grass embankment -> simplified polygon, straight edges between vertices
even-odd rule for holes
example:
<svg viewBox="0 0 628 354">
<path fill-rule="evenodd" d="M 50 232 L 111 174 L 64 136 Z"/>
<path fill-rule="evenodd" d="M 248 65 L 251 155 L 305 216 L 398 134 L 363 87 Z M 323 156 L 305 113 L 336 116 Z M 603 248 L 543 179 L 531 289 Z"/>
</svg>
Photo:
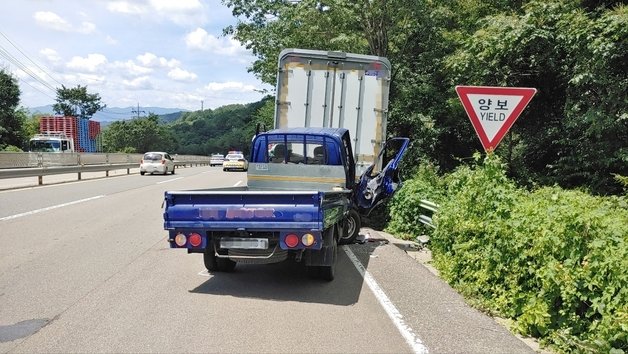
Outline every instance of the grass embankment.
<svg viewBox="0 0 628 354">
<path fill-rule="evenodd" d="M 409 240 L 427 232 L 431 237 L 430 246 L 436 267 L 444 279 L 468 299 L 471 304 L 489 313 L 512 320 L 513 329 L 524 335 L 536 337 L 559 352 L 628 352 L 628 199 L 624 196 L 603 197 L 590 195 L 582 191 L 566 190 L 556 187 L 543 187 L 530 191 L 519 187 L 506 177 L 505 168 L 498 157 L 490 155 L 473 167 L 465 166 L 446 176 L 438 176 L 432 169 L 424 168 L 397 193 L 390 204 L 391 217 L 386 230 Z M 427 212 L 418 206 L 421 198 L 439 203 L 439 210 L 433 217 L 437 230 L 428 229 L 418 221 L 418 216 Z"/>
</svg>

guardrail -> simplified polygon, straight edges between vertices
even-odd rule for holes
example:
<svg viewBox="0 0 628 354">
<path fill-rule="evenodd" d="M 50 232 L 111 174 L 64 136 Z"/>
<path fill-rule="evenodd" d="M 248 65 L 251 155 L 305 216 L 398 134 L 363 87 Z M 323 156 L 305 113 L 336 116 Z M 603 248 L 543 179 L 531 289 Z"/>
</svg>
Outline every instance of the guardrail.
<svg viewBox="0 0 628 354">
<path fill-rule="evenodd" d="M 108 171 L 124 169 L 130 174 L 130 169 L 139 167 L 143 154 L 76 153 L 34 153 L 0 152 L 0 179 L 28 177 L 39 177 L 39 185 L 43 184 L 43 176 L 58 174 L 77 173 L 78 180 L 81 180 L 81 173 L 88 172 L 105 172 L 108 177 Z M 174 155 L 175 167 L 180 167 L 209 164 L 209 156 L 185 155 Z"/>
<path fill-rule="evenodd" d="M 432 217 L 435 212 L 437 211 L 439 206 L 435 203 L 427 200 L 420 200 L 419 206 L 424 209 L 430 211 L 430 215 L 427 215 L 423 214 L 419 215 L 419 221 L 424 224 L 430 227 L 435 229 L 436 227 L 433 223 Z"/>
</svg>

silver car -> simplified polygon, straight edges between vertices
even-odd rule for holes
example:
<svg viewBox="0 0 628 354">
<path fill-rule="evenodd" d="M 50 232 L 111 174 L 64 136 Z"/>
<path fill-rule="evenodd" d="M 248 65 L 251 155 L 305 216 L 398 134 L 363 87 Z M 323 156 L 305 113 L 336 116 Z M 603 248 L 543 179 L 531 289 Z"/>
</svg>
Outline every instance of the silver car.
<svg viewBox="0 0 628 354">
<path fill-rule="evenodd" d="M 170 172 L 175 175 L 175 165 L 174 160 L 168 153 L 164 152 L 146 152 L 141 160 L 140 169 L 140 174 L 143 175 L 147 173 L 151 174 L 155 173 L 164 174 L 164 175 Z"/>
</svg>

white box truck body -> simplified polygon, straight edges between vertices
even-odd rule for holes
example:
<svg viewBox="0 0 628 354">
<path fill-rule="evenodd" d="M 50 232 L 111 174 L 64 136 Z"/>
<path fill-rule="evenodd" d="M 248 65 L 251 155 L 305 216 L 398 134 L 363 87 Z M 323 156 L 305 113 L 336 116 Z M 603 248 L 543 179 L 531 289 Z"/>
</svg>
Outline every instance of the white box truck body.
<svg viewBox="0 0 628 354">
<path fill-rule="evenodd" d="M 331 127 L 348 129 L 352 138 L 352 146 L 356 167 L 356 179 L 374 162 L 386 140 L 386 130 L 391 67 L 387 58 L 349 53 L 299 49 L 284 49 L 279 56 L 276 95 L 276 104 L 274 122 L 274 128 L 309 127 Z"/>
</svg>

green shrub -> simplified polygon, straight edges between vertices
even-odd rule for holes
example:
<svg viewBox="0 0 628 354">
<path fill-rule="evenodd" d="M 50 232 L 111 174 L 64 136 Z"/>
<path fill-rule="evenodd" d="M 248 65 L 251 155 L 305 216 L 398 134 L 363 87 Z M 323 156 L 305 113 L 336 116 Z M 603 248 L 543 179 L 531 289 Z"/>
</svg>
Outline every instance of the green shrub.
<svg viewBox="0 0 628 354">
<path fill-rule="evenodd" d="M 475 166 L 461 167 L 444 178 L 440 178 L 432 171 L 425 169 L 399 191 L 391 204 L 390 233 L 414 236 L 423 226 L 414 216 L 419 213 L 418 200 L 434 198 L 441 205 L 434 218 L 437 228 L 432 235 L 430 247 L 434 256 L 434 263 L 444 278 L 473 304 L 490 313 L 513 319 L 516 331 L 533 336 L 563 352 L 628 352 L 628 200 L 624 197 L 596 197 L 580 191 L 570 191 L 555 187 L 547 187 L 530 192 L 517 187 L 505 174 L 505 167 L 497 156 L 490 154 Z"/>
<path fill-rule="evenodd" d="M 396 192 L 388 204 L 389 214 L 389 219 L 385 230 L 390 233 L 394 234 L 398 237 L 409 240 L 414 239 L 418 236 L 432 232 L 432 229 L 426 226 L 419 221 L 419 217 L 422 213 L 426 215 L 430 212 L 420 207 L 420 200 L 425 199 L 433 202 L 438 203 L 442 200 L 443 191 L 442 186 L 442 179 L 438 176 L 434 167 L 430 165 L 420 166 L 413 178 L 404 182 L 403 186 Z"/>
</svg>

